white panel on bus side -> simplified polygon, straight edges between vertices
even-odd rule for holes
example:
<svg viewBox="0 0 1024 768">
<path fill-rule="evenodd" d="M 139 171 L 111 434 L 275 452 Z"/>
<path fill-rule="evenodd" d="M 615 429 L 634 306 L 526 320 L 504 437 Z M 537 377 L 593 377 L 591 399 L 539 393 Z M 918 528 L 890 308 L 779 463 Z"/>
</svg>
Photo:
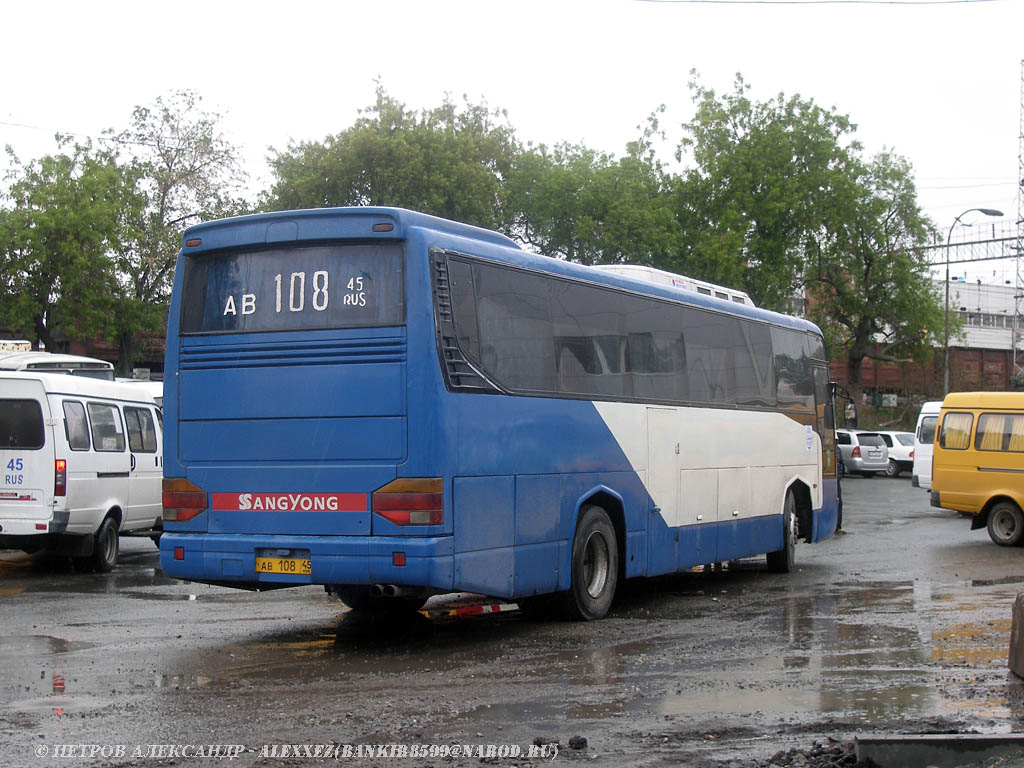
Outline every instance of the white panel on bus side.
<svg viewBox="0 0 1024 768">
<path fill-rule="evenodd" d="M 724 522 L 751 517 L 751 488 L 750 481 L 751 471 L 749 467 L 734 467 L 736 468 L 719 469 L 717 473 L 718 487 L 718 521 Z"/>
<path fill-rule="evenodd" d="M 648 426 L 648 467 L 647 490 L 653 501 L 654 505 L 660 508 L 660 514 L 669 526 L 679 525 L 679 455 L 680 451 L 679 434 L 679 419 L 677 409 L 648 407 L 646 411 Z"/>
<path fill-rule="evenodd" d="M 717 522 L 716 511 L 718 510 L 719 486 L 717 474 L 707 470 L 681 470 L 679 474 L 682 491 L 682 503 L 678 520 L 667 524 L 672 525 L 703 524 Z"/>
<path fill-rule="evenodd" d="M 811 487 L 812 505 L 820 507 L 822 496 L 817 458 L 820 454 L 820 438 L 812 432 L 810 441 L 806 426 L 781 413 L 690 407 L 646 406 L 641 404 L 594 402 L 595 407 L 644 485 L 668 526 L 679 526 L 781 514 L 785 485 L 798 476 Z"/>
</svg>

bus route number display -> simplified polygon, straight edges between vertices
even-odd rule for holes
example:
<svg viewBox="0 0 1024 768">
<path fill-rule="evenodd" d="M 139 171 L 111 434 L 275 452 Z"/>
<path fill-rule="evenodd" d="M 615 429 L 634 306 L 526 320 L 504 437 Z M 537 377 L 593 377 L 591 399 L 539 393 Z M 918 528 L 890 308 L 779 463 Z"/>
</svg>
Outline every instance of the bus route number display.
<svg viewBox="0 0 1024 768">
<path fill-rule="evenodd" d="M 401 249 L 397 245 L 373 246 L 360 245 L 302 248 L 191 258 L 186 271 L 186 300 L 183 304 L 182 332 L 186 333 L 335 328 L 398 324 L 403 320 L 403 284 Z"/>
<path fill-rule="evenodd" d="M 307 309 L 306 272 L 292 272 L 287 282 L 287 288 L 283 290 L 283 275 L 279 272 L 274 278 L 275 312 L 303 312 Z M 309 297 L 309 305 L 313 311 L 323 312 L 328 309 L 330 301 L 329 283 L 330 279 L 328 271 L 319 270 L 312 274 L 312 291 Z M 257 294 L 242 294 L 237 304 L 235 296 L 229 294 L 223 311 L 223 315 L 256 314 Z M 367 306 L 367 297 L 364 289 L 365 277 L 351 277 L 347 282 L 347 293 L 342 296 L 343 305 L 363 307 Z M 287 299 L 282 295 L 287 292 Z"/>
</svg>

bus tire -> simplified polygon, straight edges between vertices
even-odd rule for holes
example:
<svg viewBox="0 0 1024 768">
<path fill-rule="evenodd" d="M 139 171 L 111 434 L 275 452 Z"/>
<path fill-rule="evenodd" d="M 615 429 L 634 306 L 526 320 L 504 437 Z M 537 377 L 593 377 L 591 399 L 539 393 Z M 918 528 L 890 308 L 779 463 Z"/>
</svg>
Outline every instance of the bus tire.
<svg viewBox="0 0 1024 768">
<path fill-rule="evenodd" d="M 593 505 L 584 506 L 573 540 L 571 559 L 571 582 L 569 591 L 565 594 L 567 615 L 574 620 L 593 620 L 603 618 L 610 608 L 616 591 L 619 573 L 618 564 L 618 543 L 614 529 L 608 514 L 603 508 Z"/>
<path fill-rule="evenodd" d="M 797 529 L 796 500 L 792 490 L 787 490 L 784 503 L 783 518 L 783 533 L 784 541 L 782 550 L 767 553 L 766 557 L 768 569 L 776 573 L 791 573 L 795 562 L 795 552 L 797 536 Z"/>
<path fill-rule="evenodd" d="M 113 517 L 108 516 L 102 522 L 94 537 L 93 552 L 87 559 L 88 566 L 97 573 L 107 573 L 113 570 L 117 565 L 119 553 L 119 536 L 116 522 Z"/>
<path fill-rule="evenodd" d="M 1001 501 L 994 505 L 988 513 L 987 530 L 992 541 L 998 545 L 1007 546 L 1019 545 L 1024 537 L 1024 514 L 1015 503 L 1007 501 Z"/>
<path fill-rule="evenodd" d="M 333 590 L 334 594 L 354 612 L 376 615 L 391 615 L 417 612 L 427 600 L 419 597 L 389 597 L 373 594 L 371 588 L 366 586 L 350 586 L 348 587 L 338 587 Z"/>
</svg>

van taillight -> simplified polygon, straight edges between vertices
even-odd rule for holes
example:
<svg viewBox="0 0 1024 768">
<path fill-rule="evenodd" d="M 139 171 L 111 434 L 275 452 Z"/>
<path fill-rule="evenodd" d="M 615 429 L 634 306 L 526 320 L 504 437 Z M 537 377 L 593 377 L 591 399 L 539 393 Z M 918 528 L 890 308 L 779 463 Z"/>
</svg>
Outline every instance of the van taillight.
<svg viewBox="0 0 1024 768">
<path fill-rule="evenodd" d="M 852 451 L 851 454 L 852 457 L 860 457 L 861 453 L 860 446 L 855 446 Z"/>
<path fill-rule="evenodd" d="M 67 488 L 67 479 L 66 460 L 60 459 L 55 461 L 55 474 L 54 495 L 62 497 L 66 496 Z"/>
<path fill-rule="evenodd" d="M 184 478 L 164 478 L 162 487 L 163 513 L 162 519 L 166 522 L 182 522 L 190 520 L 206 510 L 208 506 L 208 495 L 203 489 Z"/>
<path fill-rule="evenodd" d="M 443 525 L 443 482 L 441 478 L 399 478 L 380 488 L 372 494 L 372 511 L 397 525 Z"/>
</svg>

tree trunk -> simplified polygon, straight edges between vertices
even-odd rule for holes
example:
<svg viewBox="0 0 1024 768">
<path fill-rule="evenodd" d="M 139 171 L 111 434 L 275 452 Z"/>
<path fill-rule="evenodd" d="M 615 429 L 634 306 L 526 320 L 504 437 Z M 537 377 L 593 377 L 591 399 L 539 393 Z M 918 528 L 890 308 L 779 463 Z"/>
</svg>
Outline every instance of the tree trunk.
<svg viewBox="0 0 1024 768">
<path fill-rule="evenodd" d="M 136 351 L 133 337 L 131 333 L 124 331 L 120 331 L 117 335 L 119 355 L 117 367 L 122 375 L 129 378 L 133 375 L 135 355 Z"/>
<path fill-rule="evenodd" d="M 858 426 L 861 419 L 860 411 L 862 407 L 863 400 L 862 396 L 863 392 L 863 362 L 866 356 L 862 348 L 855 344 L 847 354 L 847 390 L 856 410 L 856 418 L 858 423 L 852 426 Z"/>
<path fill-rule="evenodd" d="M 55 351 L 55 343 L 46 325 L 42 316 L 37 316 L 34 321 L 34 328 L 36 336 L 35 349 L 39 350 L 41 344 L 46 351 L 51 352 Z"/>
</svg>

